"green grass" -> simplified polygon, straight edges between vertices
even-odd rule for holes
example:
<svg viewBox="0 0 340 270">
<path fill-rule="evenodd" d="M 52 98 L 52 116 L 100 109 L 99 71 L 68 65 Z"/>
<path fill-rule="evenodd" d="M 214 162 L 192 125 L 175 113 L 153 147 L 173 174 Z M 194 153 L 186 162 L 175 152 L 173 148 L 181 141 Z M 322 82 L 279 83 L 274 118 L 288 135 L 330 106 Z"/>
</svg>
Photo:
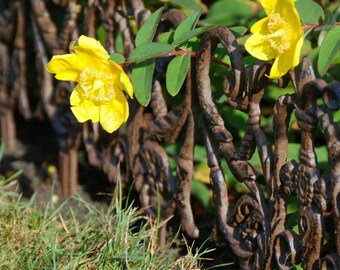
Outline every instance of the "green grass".
<svg viewBox="0 0 340 270">
<path fill-rule="evenodd" d="M 144 215 L 142 211 L 130 205 L 124 207 L 121 194 L 117 191 L 109 207 L 101 207 L 78 196 L 67 200 L 59 206 L 50 202 L 43 204 L 37 204 L 35 198 L 28 200 L 21 197 L 18 192 L 5 191 L 3 185 L 4 181 L 0 179 L 0 269 L 149 269 L 200 269 L 199 262 L 199 256 L 203 255 L 205 251 L 193 251 L 189 248 L 186 256 L 179 257 L 170 247 L 171 241 L 165 249 L 160 250 L 157 241 L 157 235 L 160 224 L 153 223 Z"/>
</svg>

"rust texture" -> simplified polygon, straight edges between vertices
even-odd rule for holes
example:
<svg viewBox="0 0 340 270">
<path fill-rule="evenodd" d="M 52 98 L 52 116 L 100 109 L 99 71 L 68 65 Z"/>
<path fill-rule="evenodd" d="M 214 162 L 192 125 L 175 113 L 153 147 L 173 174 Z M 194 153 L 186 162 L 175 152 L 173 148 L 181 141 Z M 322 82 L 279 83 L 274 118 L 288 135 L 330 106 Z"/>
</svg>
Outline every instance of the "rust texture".
<svg viewBox="0 0 340 270">
<path fill-rule="evenodd" d="M 214 220 L 219 242 L 224 242 L 237 259 L 241 269 L 289 269 L 299 264 L 305 269 L 340 269 L 340 159 L 339 124 L 333 121 L 332 112 L 340 109 L 340 82 L 327 83 L 315 77 L 311 64 L 307 59 L 297 68 L 278 81 L 278 86 L 283 88 L 291 83 L 296 91 L 291 94 L 284 94 L 275 102 L 271 140 L 260 124 L 262 113 L 260 104 L 266 87 L 271 83 L 266 75 L 270 69 L 270 63 L 258 62 L 246 67 L 237 41 L 229 29 L 224 27 L 217 27 L 205 33 L 201 39 L 196 57 L 192 58 L 190 68 L 181 92 L 181 100 L 176 104 L 168 104 L 163 90 L 166 67 L 170 59 L 157 59 L 152 88 L 150 104 L 146 107 L 140 106 L 135 99 L 130 101 L 130 117 L 127 124 L 114 134 L 106 134 L 98 124 L 87 122 L 82 125 L 77 123 L 70 110 L 69 97 L 74 85 L 68 82 L 57 82 L 45 67 L 53 54 L 68 53 L 70 42 L 79 36 L 79 14 L 84 14 L 82 33 L 95 38 L 98 26 L 102 25 L 106 37 L 104 45 L 109 52 L 115 52 L 118 31 L 121 35 L 125 57 L 129 55 L 135 47 L 131 16 L 139 28 L 151 14 L 141 0 L 89 0 L 83 11 L 75 0 L 66 1 L 16 0 L 6 4 L 0 4 L 0 126 L 0 136 L 9 149 L 15 149 L 17 128 L 14 119 L 16 108 L 23 118 L 27 120 L 33 117 L 47 117 L 55 133 L 59 149 L 59 173 L 63 196 L 71 196 L 77 192 L 78 180 L 78 153 L 81 146 L 85 151 L 88 164 L 104 173 L 109 181 L 126 189 L 133 185 L 139 196 L 140 205 L 155 221 L 159 215 L 163 225 L 159 239 L 161 247 L 165 243 L 167 221 L 177 214 L 182 230 L 188 237 L 197 238 L 200 234 L 192 209 L 190 188 L 194 170 L 194 147 L 200 138 L 206 150 L 213 196 Z M 210 69 L 214 51 L 218 45 L 223 47 L 231 62 L 230 74 L 225 76 L 222 90 L 228 103 L 224 105 L 248 114 L 247 126 L 240 144 L 235 144 L 232 132 L 221 115 L 212 91 Z M 36 109 L 31 108 L 27 88 L 27 57 L 28 45 L 25 27 L 31 27 L 33 52 L 39 88 L 39 101 Z M 236 180 L 245 184 L 249 191 L 232 204 L 229 203 L 227 183 L 221 162 L 226 162 Z M 288 160 L 288 128 L 292 116 L 295 116 L 300 133 L 301 147 L 298 160 Z M 169 9 L 162 16 L 154 40 L 172 27 L 178 26 L 186 17 L 180 10 Z M 328 169 L 326 175 L 320 173 L 314 138 L 317 132 L 322 133 L 328 152 Z M 287 225 L 288 196 L 299 200 L 298 232 Z M 172 172 L 166 147 L 180 141 L 180 148 L 175 158 L 176 174 Z M 63 23 L 58 26 L 49 13 L 49 4 L 64 11 Z M 260 170 L 252 165 L 249 159 L 258 154 L 261 164 Z"/>
<path fill-rule="evenodd" d="M 210 177 L 213 185 L 216 222 L 218 228 L 239 260 L 242 269 L 272 269 L 275 265 L 283 269 L 289 269 L 294 265 L 301 264 L 304 269 L 339 269 L 339 216 L 338 212 L 339 204 L 339 126 L 333 122 L 331 110 L 339 110 L 339 82 L 328 83 L 315 78 L 313 70 L 308 60 L 304 58 L 301 68 L 291 72 L 279 82 L 282 87 L 291 81 L 295 89 L 295 93 L 281 96 L 274 107 L 274 144 L 272 148 L 260 126 L 260 102 L 267 79 L 264 74 L 267 69 L 265 64 L 255 64 L 245 69 L 236 41 L 227 28 L 219 27 L 206 33 L 201 42 L 197 58 L 196 74 L 199 103 L 204 116 L 205 140 L 210 170 Z M 211 55 L 218 44 L 222 44 L 230 56 L 233 74 L 225 79 L 224 90 L 228 98 L 229 105 L 248 114 L 248 126 L 241 145 L 237 148 L 233 143 L 233 139 L 216 107 L 212 97 L 209 73 Z M 222 159 L 226 160 L 236 179 L 248 186 L 250 193 L 241 197 L 232 209 L 228 204 L 228 192 L 221 164 Z M 301 132 L 301 148 L 299 161 L 293 160 L 287 162 L 288 152 L 288 141 L 287 132 L 290 118 L 294 112 Z M 323 133 L 327 144 L 329 156 L 329 175 L 321 176 L 319 172 L 314 142 L 315 133 L 319 127 Z M 288 202 L 286 195 L 296 195 L 301 203 L 298 218 L 299 234 L 286 227 Z M 322 252 L 326 232 L 325 217 L 330 205 L 334 215 L 334 231 L 329 233 L 335 236 L 336 250 L 327 255 Z M 265 185 L 260 185 L 257 172 L 248 161 L 254 153 L 255 148 L 257 148 L 261 161 Z M 324 105 L 317 106 L 317 98 L 323 99 Z M 264 192 L 268 192 L 268 200 L 264 196 Z"/>
</svg>

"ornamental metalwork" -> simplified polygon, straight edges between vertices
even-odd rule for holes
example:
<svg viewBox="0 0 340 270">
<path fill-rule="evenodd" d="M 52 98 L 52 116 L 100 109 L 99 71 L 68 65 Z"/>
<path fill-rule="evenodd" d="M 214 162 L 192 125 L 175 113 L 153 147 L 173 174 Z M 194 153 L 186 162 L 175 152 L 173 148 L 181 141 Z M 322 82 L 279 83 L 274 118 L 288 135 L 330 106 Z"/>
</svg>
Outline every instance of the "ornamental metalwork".
<svg viewBox="0 0 340 270">
<path fill-rule="evenodd" d="M 213 196 L 216 235 L 236 257 L 241 269 L 288 269 L 299 264 L 305 269 L 340 269 L 340 160 L 339 123 L 334 123 L 332 111 L 340 110 L 340 82 L 327 83 L 315 77 L 311 63 L 306 57 L 300 66 L 279 80 L 278 86 L 284 88 L 290 83 L 295 89 L 294 93 L 282 95 L 276 102 L 274 108 L 272 142 L 260 124 L 262 112 L 261 103 L 265 89 L 270 82 L 266 75 L 270 69 L 270 63 L 260 61 L 246 67 L 238 42 L 227 27 L 217 27 L 206 32 L 200 42 L 197 54 L 193 59 L 185 83 L 180 104 L 168 104 L 162 90 L 166 66 L 170 60 L 165 57 L 158 60 L 152 84 L 151 103 L 146 107 L 142 107 L 133 99 L 130 104 L 130 117 L 126 127 L 112 134 L 105 133 L 97 124 L 87 123 L 79 125 L 69 110 L 69 95 L 75 85 L 65 82 L 55 82 L 45 67 L 52 54 L 67 52 L 71 41 L 79 36 L 77 21 L 81 10 L 75 1 L 52 0 L 54 4 L 66 12 L 60 32 L 47 9 L 48 1 L 36 0 L 25 1 L 15 0 L 8 4 L 0 3 L 0 124 L 1 137 L 9 149 L 16 149 L 16 127 L 14 113 L 17 107 L 23 119 L 31 119 L 33 115 L 27 90 L 27 61 L 34 58 L 40 91 L 34 94 L 40 99 L 34 115 L 49 118 L 59 145 L 59 174 L 63 193 L 66 197 L 75 193 L 78 179 L 78 149 L 84 146 L 89 164 L 105 173 L 108 179 L 115 184 L 119 178 L 124 188 L 133 184 L 139 196 L 140 202 L 147 214 L 155 218 L 159 208 L 162 221 L 166 221 L 174 215 L 178 215 L 182 230 L 191 238 L 197 238 L 200 232 L 196 224 L 190 200 L 190 186 L 193 176 L 194 160 L 194 147 L 198 139 L 204 144 L 206 150 Z M 103 25 L 107 37 L 105 46 L 108 52 L 115 52 L 115 33 L 119 31 L 123 39 L 124 54 L 129 55 L 134 48 L 134 36 L 129 16 L 133 17 L 139 28 L 151 13 L 140 0 L 121 1 L 118 6 L 117 1 L 89 0 L 84 12 L 84 33 L 95 38 L 97 25 Z M 221 115 L 212 90 L 210 69 L 213 53 L 217 46 L 222 47 L 231 60 L 230 74 L 224 76 L 222 91 L 226 98 L 225 106 L 241 111 L 248 116 L 247 124 L 241 144 L 235 145 L 232 134 Z M 233 204 L 229 205 L 227 184 L 221 162 L 226 162 L 236 180 L 245 184 L 249 192 L 243 195 Z M 294 114 L 300 131 L 301 147 L 298 160 L 288 160 L 288 133 L 289 121 Z M 170 9 L 163 14 L 155 39 L 163 32 L 174 26 L 178 26 L 185 16 L 180 10 Z M 328 170 L 321 174 L 315 149 L 314 135 L 321 131 L 328 151 Z M 299 199 L 298 232 L 287 226 L 287 211 L 288 199 L 291 195 Z M 176 180 L 170 168 L 168 155 L 164 147 L 173 144 L 181 138 L 179 154 L 176 158 Z M 253 166 L 249 160 L 256 154 L 260 156 L 261 170 Z M 160 238 L 161 245 L 166 239 L 166 226 L 163 226 Z M 34 44 L 28 44 L 27 31 L 28 27 Z"/>
</svg>

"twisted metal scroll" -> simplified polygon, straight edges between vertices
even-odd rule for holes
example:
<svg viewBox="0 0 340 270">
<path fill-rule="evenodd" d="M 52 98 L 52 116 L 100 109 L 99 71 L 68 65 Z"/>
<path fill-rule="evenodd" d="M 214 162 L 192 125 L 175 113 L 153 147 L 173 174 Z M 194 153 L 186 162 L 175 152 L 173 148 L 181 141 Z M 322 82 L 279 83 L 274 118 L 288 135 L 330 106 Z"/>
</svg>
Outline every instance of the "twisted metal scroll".
<svg viewBox="0 0 340 270">
<path fill-rule="evenodd" d="M 309 62 L 305 59 L 300 68 L 290 72 L 277 83 L 284 88 L 289 82 L 295 87 L 295 93 L 282 95 L 274 106 L 273 134 L 274 142 L 270 143 L 266 132 L 260 127 L 261 108 L 260 103 L 266 87 L 270 82 L 265 74 L 269 73 L 270 63 L 258 62 L 246 67 L 237 40 L 227 28 L 219 27 L 209 31 L 202 37 L 196 59 L 192 61 L 182 92 L 182 104 L 169 107 L 163 94 L 162 83 L 169 59 L 159 59 L 153 80 L 150 106 L 140 107 L 135 100 L 130 102 L 130 119 L 125 127 L 111 135 L 106 134 L 97 124 L 87 123 L 81 126 L 76 122 L 69 109 L 69 95 L 74 86 L 69 83 L 56 83 L 44 68 L 50 55 L 67 52 L 70 41 L 78 37 L 77 17 L 80 11 L 75 1 L 52 1 L 66 10 L 63 26 L 58 36 L 56 26 L 50 17 L 44 0 L 31 0 L 29 5 L 34 41 L 37 72 L 40 82 L 40 106 L 53 126 L 59 147 L 60 165 L 59 170 L 65 196 L 73 194 L 77 185 L 78 161 L 77 155 L 79 147 L 83 145 L 90 165 L 104 172 L 109 180 L 114 183 L 121 179 L 123 188 L 134 184 L 142 207 L 146 209 L 146 213 L 154 218 L 160 213 L 163 222 L 178 212 L 182 230 L 192 239 L 199 236 L 190 200 L 190 185 L 193 173 L 193 153 L 198 129 L 202 129 L 208 160 L 215 212 L 215 222 L 222 238 L 236 256 L 242 269 L 288 269 L 300 263 L 304 269 L 339 269 L 340 259 L 340 159 L 339 126 L 332 120 L 332 111 L 340 109 L 340 82 L 327 83 L 316 78 Z M 2 60 L 0 68 L 0 110 L 1 136 L 14 148 L 15 126 L 13 117 L 14 103 L 18 100 L 21 113 L 28 120 L 31 116 L 31 109 L 28 105 L 25 81 L 25 55 L 26 45 L 23 36 L 24 1 L 15 0 L 12 6 L 0 5 L 0 55 Z M 85 12 L 85 31 L 88 36 L 95 37 L 97 25 L 102 24 L 107 37 L 105 47 L 110 52 L 115 52 L 115 35 L 118 30 L 122 34 L 125 56 L 129 55 L 134 48 L 134 36 L 128 17 L 133 15 L 139 28 L 151 14 L 140 0 L 122 1 L 97 1 L 88 1 Z M 215 103 L 210 86 L 210 63 L 214 50 L 218 44 L 222 45 L 230 58 L 232 74 L 224 78 L 222 91 L 227 97 L 227 105 L 248 115 L 247 127 L 240 144 L 236 145 Z M 241 196 L 234 206 L 229 205 L 226 181 L 221 164 L 222 160 L 226 161 L 235 178 L 248 186 L 249 193 Z M 301 147 L 299 160 L 288 160 L 288 138 L 287 133 L 289 121 L 294 112 L 301 132 Z M 314 136 L 318 131 L 323 133 L 328 152 L 328 170 L 325 175 L 320 173 L 315 148 Z M 178 26 L 185 17 L 184 13 L 171 8 L 162 17 L 155 38 L 172 27 Z M 298 232 L 287 225 L 287 195 L 299 198 Z M 181 138 L 183 142 L 176 160 L 177 170 L 175 179 L 169 167 L 169 159 L 164 147 L 176 142 Z M 262 172 L 258 172 L 249 161 L 257 151 L 259 155 Z M 164 225 L 160 243 L 164 243 L 166 235 Z M 14 48 L 10 54 L 9 44 L 14 40 Z M 9 75 L 13 69 L 16 77 L 13 81 Z M 197 120 L 199 113 L 203 118 L 202 126 Z"/>
<path fill-rule="evenodd" d="M 301 263 L 304 269 L 339 269 L 339 248 L 340 242 L 338 237 L 339 215 L 339 132 L 338 127 L 333 121 L 329 109 L 338 109 L 340 84 L 336 83 L 327 84 L 315 77 L 309 61 L 305 59 L 300 70 L 292 71 L 279 83 L 286 86 L 287 80 L 291 80 L 296 90 L 295 94 L 282 96 L 277 102 L 274 109 L 274 152 L 260 126 L 259 118 L 261 111 L 259 105 L 267 79 L 264 74 L 268 71 L 266 65 L 261 64 L 245 68 L 240 51 L 235 39 L 228 29 L 220 27 L 208 32 L 202 39 L 197 58 L 197 82 L 199 101 L 204 117 L 205 142 L 207 150 L 211 181 L 213 186 L 216 223 L 230 247 L 239 259 L 241 269 L 271 269 L 275 264 L 282 269 L 290 269 L 293 265 Z M 226 78 L 223 89 L 228 98 L 228 105 L 248 113 L 248 126 L 240 147 L 233 145 L 233 139 L 215 105 L 211 93 L 209 73 L 211 55 L 219 42 L 224 46 L 231 60 L 233 74 Z M 231 214 L 227 198 L 227 189 L 221 164 L 221 158 L 226 160 L 236 179 L 249 187 L 250 195 L 241 196 Z M 287 163 L 288 138 L 287 133 L 290 116 L 294 110 L 301 133 L 300 163 L 294 160 Z M 321 177 L 318 169 L 313 137 L 319 123 L 324 134 L 329 154 L 329 176 Z M 338 251 L 323 257 L 322 252 L 325 229 L 323 216 L 330 203 L 334 212 L 335 243 Z M 287 199 L 285 194 L 296 194 L 300 200 L 299 223 L 299 235 L 285 227 Z M 258 180 L 258 174 L 248 162 L 257 147 L 260 156 L 268 199 L 264 198 L 264 191 Z M 319 97 L 323 98 L 325 105 L 318 107 L 316 101 Z"/>
</svg>

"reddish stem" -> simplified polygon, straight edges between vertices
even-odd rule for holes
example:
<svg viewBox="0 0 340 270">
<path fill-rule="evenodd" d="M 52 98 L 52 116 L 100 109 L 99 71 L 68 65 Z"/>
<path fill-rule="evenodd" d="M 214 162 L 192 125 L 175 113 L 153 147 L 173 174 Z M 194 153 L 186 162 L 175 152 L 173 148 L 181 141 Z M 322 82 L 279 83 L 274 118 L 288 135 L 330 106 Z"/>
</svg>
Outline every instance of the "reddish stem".
<svg viewBox="0 0 340 270">
<path fill-rule="evenodd" d="M 169 56 L 186 55 L 188 54 L 194 57 L 198 54 L 195 52 L 184 50 L 180 50 L 178 51 L 174 51 L 170 53 L 162 55 L 157 56 L 156 58 L 160 58 Z M 310 29 L 314 29 L 322 25 L 323 25 L 324 22 L 319 22 L 321 23 L 310 25 L 305 25 L 301 27 L 303 30 Z M 223 65 L 229 67 L 229 65 L 223 62 L 220 59 L 214 58 L 211 60 L 221 65 Z M 130 63 L 125 62 L 120 64 L 123 67 L 127 65 L 132 64 Z M 336 22 L 336 25 L 340 25 L 340 22 Z"/>
<path fill-rule="evenodd" d="M 194 57 L 196 57 L 197 53 L 195 52 L 185 50 L 182 50 L 178 51 L 174 51 L 166 55 L 162 55 L 158 57 L 170 56 L 183 55 L 184 55 L 188 54 Z M 221 59 L 216 58 L 212 58 L 212 61 L 225 66 L 229 67 L 231 66 L 227 64 L 220 60 Z"/>
<path fill-rule="evenodd" d="M 180 50 L 178 51 L 174 51 L 167 54 L 160 55 L 154 58 L 159 58 L 171 56 L 184 55 L 190 55 L 194 57 L 196 57 L 197 53 L 195 52 L 184 50 Z M 221 59 L 216 58 L 212 58 L 212 61 L 217 63 L 221 65 L 223 65 L 227 67 L 229 67 L 231 66 L 227 64 L 220 60 Z M 120 66 L 124 67 L 133 63 L 129 63 L 125 62 L 124 63 L 120 63 Z"/>
<path fill-rule="evenodd" d="M 159 57 L 167 56 L 171 56 L 182 55 L 186 55 L 188 54 L 192 56 L 196 56 L 196 52 L 189 51 L 185 50 L 182 50 L 178 51 L 174 51 L 166 55 L 163 55 Z"/>
<path fill-rule="evenodd" d="M 303 31 L 304 30 L 309 29 L 314 29 L 324 24 L 322 23 L 324 22 L 319 22 L 321 23 L 310 25 L 306 25 L 302 26 Z M 340 25 L 340 22 L 336 22 L 336 25 Z"/>
</svg>

